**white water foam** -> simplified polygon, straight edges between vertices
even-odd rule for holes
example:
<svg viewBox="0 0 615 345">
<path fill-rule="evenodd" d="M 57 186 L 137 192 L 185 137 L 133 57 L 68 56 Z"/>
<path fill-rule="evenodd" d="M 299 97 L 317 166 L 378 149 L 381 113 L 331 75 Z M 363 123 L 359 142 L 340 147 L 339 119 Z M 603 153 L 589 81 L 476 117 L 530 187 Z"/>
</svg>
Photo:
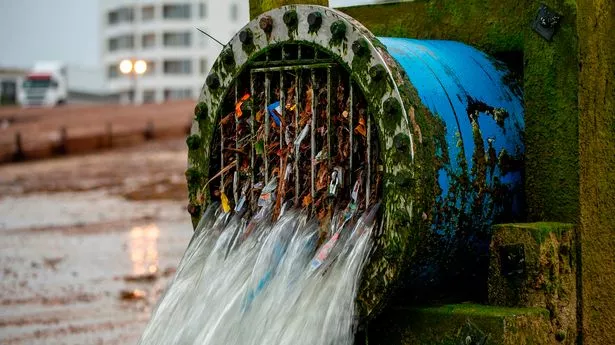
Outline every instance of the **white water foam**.
<svg viewBox="0 0 615 345">
<path fill-rule="evenodd" d="M 174 279 L 154 311 L 139 343 L 145 345 L 197 344 L 201 345 L 316 344 L 353 344 L 356 324 L 355 300 L 362 270 L 372 246 L 371 236 L 377 205 L 360 217 L 351 217 L 349 213 L 339 212 L 333 217 L 327 241 L 317 249 L 319 227 L 316 221 L 308 221 L 306 216 L 296 211 L 284 212 L 277 222 L 270 223 L 270 209 L 263 208 L 249 223 L 238 214 L 232 215 L 221 212 L 218 205 L 211 205 L 204 214 L 181 261 Z"/>
</svg>

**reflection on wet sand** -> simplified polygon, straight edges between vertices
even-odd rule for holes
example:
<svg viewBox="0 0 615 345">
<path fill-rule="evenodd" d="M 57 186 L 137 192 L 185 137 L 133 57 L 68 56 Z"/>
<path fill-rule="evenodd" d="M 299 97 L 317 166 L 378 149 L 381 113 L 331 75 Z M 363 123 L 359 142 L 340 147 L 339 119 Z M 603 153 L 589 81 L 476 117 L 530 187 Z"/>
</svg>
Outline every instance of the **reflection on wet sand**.
<svg viewBox="0 0 615 345">
<path fill-rule="evenodd" d="M 132 274 L 136 275 L 153 274 L 157 272 L 159 264 L 158 241 L 160 230 L 156 224 L 148 224 L 150 225 L 133 227 L 130 231 L 129 249 L 132 266 Z"/>
</svg>

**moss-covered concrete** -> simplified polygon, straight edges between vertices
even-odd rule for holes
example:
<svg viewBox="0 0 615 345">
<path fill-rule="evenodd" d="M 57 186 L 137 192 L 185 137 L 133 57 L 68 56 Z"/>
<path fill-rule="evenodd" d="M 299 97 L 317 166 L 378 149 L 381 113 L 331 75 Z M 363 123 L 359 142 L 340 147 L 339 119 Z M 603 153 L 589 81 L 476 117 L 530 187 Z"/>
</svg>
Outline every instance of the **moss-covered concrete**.
<svg viewBox="0 0 615 345">
<path fill-rule="evenodd" d="M 490 53 L 502 51 L 523 50 L 523 30 L 520 30 L 524 22 L 526 7 L 522 0 L 518 2 L 483 0 L 460 1 L 456 0 L 434 0 L 341 8 L 340 10 L 355 18 L 369 29 L 377 36 L 418 38 L 423 39 L 444 39 L 460 41 L 470 44 Z"/>
<path fill-rule="evenodd" d="M 411 345 L 446 345 L 479 344 L 485 345 L 496 344 L 508 344 L 512 345 L 529 344 L 558 344 L 549 324 L 549 313 L 546 309 L 538 308 L 514 308 L 496 307 L 472 304 L 457 304 L 435 307 L 403 308 L 389 309 L 382 317 L 370 324 L 367 337 L 370 345 L 379 344 L 394 345 L 398 344 Z"/>
<path fill-rule="evenodd" d="M 329 2 L 328 0 L 250 0 L 250 19 L 254 19 L 259 15 L 272 9 L 287 5 L 300 4 L 308 4 L 315 5 L 328 6 Z"/>
<path fill-rule="evenodd" d="M 552 42 L 548 42 L 530 29 L 529 25 L 525 26 L 524 54 L 525 58 L 524 75 L 526 122 L 526 194 L 530 221 L 556 221 L 575 222 L 578 217 L 578 108 L 578 49 L 576 23 L 576 6 L 574 1 L 557 1 L 544 1 L 556 11 L 563 15 L 561 24 Z"/>
<path fill-rule="evenodd" d="M 579 101 L 579 118 L 580 182 L 580 228 L 582 248 L 582 312 L 583 344 L 615 344 L 615 256 L 614 252 L 615 244 L 615 2 L 611 0 L 577 0 L 578 8 L 578 15 L 577 19 L 580 50 Z"/>
<path fill-rule="evenodd" d="M 525 102 L 526 136 L 526 191 L 529 220 L 541 220 L 575 222 L 578 216 L 578 196 L 579 186 L 577 150 L 578 126 L 577 88 L 578 80 L 578 65 L 576 19 L 576 6 L 574 0 L 556 0 L 540 1 L 534 0 L 512 1 L 484 0 L 434 0 L 343 8 L 342 11 L 357 19 L 378 36 L 457 40 L 474 46 L 497 57 L 523 56 L 523 61 L 512 62 L 522 65 Z M 532 30 L 530 25 L 542 2 L 564 16 L 551 43 L 545 40 Z"/>
<path fill-rule="evenodd" d="M 571 224 L 557 223 L 531 223 L 529 224 L 506 224 L 494 226 L 494 231 L 490 249 L 490 266 L 488 284 L 489 304 L 493 305 L 515 307 L 539 307 L 549 310 L 552 329 L 563 337 L 561 344 L 575 344 L 577 334 L 576 299 L 576 254 L 575 229 Z"/>
</svg>

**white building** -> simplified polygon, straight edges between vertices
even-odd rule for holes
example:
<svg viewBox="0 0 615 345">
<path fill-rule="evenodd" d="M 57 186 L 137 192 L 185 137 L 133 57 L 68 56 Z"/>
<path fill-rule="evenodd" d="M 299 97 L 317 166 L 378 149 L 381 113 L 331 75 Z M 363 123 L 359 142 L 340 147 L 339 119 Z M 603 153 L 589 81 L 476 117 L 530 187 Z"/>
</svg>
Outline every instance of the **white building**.
<svg viewBox="0 0 615 345">
<path fill-rule="evenodd" d="M 162 102 L 166 100 L 189 98 L 197 100 L 209 69 L 222 48 L 219 44 L 196 30 L 197 27 L 210 34 L 223 43 L 227 43 L 234 34 L 249 21 L 249 0 L 100 0 L 101 14 L 102 60 L 110 93 L 120 93 L 122 102 L 129 102 L 134 89 L 136 103 Z M 140 76 L 127 76 L 120 73 L 118 64 L 124 59 L 145 60 L 148 64 L 147 72 Z"/>
</svg>

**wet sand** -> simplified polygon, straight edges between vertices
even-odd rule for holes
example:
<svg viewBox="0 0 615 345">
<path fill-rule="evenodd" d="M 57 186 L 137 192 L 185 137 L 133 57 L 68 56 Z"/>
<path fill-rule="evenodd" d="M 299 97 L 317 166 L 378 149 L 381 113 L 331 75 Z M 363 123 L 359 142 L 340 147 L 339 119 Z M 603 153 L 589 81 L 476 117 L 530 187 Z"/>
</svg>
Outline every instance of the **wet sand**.
<svg viewBox="0 0 615 345">
<path fill-rule="evenodd" d="M 111 104 L 101 105 L 70 105 L 53 108 L 34 108 L 0 107 L 0 163 L 29 160 L 45 159 L 56 156 L 82 154 L 139 145 L 146 141 L 185 137 L 190 127 L 194 112 L 194 101 L 186 100 L 155 104 L 148 104 L 137 106 L 127 106 Z"/>
<path fill-rule="evenodd" d="M 191 235 L 190 219 L 185 209 L 187 197 L 183 174 L 187 165 L 184 140 L 172 140 L 98 154 L 0 166 L 0 344 L 132 344 L 136 343 L 153 307 L 172 276 Z"/>
</svg>

